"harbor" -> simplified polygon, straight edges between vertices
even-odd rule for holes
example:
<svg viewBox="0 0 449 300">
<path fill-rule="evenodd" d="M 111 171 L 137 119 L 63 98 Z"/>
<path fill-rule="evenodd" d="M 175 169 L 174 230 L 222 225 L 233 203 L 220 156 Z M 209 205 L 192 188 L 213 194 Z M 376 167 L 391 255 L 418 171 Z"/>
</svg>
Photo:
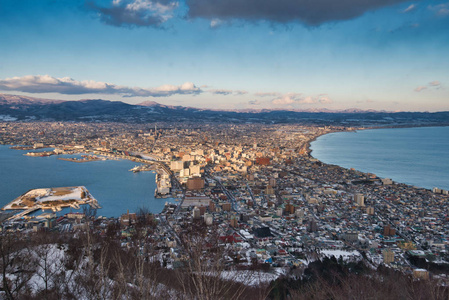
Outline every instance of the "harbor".
<svg viewBox="0 0 449 300">
<path fill-rule="evenodd" d="M 68 207 L 78 210 L 80 209 L 82 205 L 89 205 L 91 208 L 96 209 L 101 208 L 98 202 L 84 186 L 78 186 L 74 187 L 65 187 L 43 188 L 29 190 L 24 194 L 15 199 L 3 207 L 2 210 L 13 210 L 19 212 L 8 218 L 11 220 L 23 218 L 39 210 L 46 211 L 44 210 L 49 210 L 53 212 L 60 212 L 63 208 Z"/>
<path fill-rule="evenodd" d="M 67 161 L 79 163 L 95 161 L 104 160 L 106 160 L 106 158 L 93 155 L 81 155 L 81 158 L 74 157 L 72 158 L 63 158 L 61 157 L 57 159 Z"/>
<path fill-rule="evenodd" d="M 151 171 L 156 173 L 156 188 L 154 192 L 154 198 L 168 198 L 172 197 L 171 192 L 171 183 L 170 174 L 167 169 L 163 167 L 163 166 L 160 162 L 158 163 L 151 161 L 147 161 L 146 164 L 136 166 L 130 169 L 131 172 L 135 173 L 147 171 Z"/>
</svg>

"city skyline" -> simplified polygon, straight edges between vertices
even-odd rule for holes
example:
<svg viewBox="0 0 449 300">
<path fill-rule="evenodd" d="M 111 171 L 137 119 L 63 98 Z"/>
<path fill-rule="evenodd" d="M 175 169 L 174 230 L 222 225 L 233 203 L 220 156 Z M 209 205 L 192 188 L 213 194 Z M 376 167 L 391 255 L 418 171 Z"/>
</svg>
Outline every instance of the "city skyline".
<svg viewBox="0 0 449 300">
<path fill-rule="evenodd" d="M 345 109 L 352 108 L 397 111 L 436 111 L 449 110 L 447 85 L 449 81 L 449 60 L 447 56 L 449 48 L 449 3 L 442 1 L 391 1 L 388 5 L 383 1 L 347 2 L 336 4 L 332 1 L 322 0 L 309 5 L 307 1 L 238 1 L 190 0 L 184 1 L 152 0 L 76 1 L 7 1 L 0 3 L 0 36 L 4 42 L 0 50 L 0 93 L 16 94 L 42 98 L 69 100 L 90 99 L 120 100 L 132 104 L 148 101 L 155 101 L 162 104 L 221 109 L 261 109 L 265 108 L 286 109 Z"/>
</svg>

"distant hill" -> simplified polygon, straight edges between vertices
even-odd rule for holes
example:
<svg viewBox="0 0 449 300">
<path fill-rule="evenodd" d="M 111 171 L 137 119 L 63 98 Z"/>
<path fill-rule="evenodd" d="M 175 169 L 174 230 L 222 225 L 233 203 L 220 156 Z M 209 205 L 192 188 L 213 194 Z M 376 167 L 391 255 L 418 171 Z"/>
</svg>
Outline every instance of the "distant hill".
<svg viewBox="0 0 449 300">
<path fill-rule="evenodd" d="M 70 101 L 43 99 L 23 96 L 0 94 L 0 116 L 20 120 L 91 121 L 134 122 L 140 123 L 161 121 L 166 122 L 180 121 L 199 122 L 265 123 L 294 123 L 324 125 L 371 126 L 408 126 L 449 125 L 449 112 L 403 112 L 365 111 L 357 109 L 350 109 L 343 111 L 317 110 L 302 111 L 259 109 L 261 110 L 219 110 L 201 109 L 189 107 L 163 105 L 153 101 L 148 101 L 135 105 L 129 104 L 119 101 L 101 100 L 103 99 Z"/>
<path fill-rule="evenodd" d="M 0 105 L 30 105 L 43 104 L 53 104 L 65 102 L 62 100 L 58 100 L 46 99 L 38 98 L 23 96 L 4 94 L 0 94 Z"/>
</svg>

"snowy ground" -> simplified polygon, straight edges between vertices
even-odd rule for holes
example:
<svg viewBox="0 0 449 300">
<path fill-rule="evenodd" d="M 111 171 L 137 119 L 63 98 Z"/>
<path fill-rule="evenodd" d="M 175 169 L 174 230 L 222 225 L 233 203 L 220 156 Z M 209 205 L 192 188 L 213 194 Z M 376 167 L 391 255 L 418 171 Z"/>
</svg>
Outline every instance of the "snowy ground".
<svg viewBox="0 0 449 300">
<path fill-rule="evenodd" d="M 67 191 L 68 193 L 64 195 L 58 196 L 53 195 L 53 191 L 50 193 L 44 196 L 35 199 L 41 202 L 51 201 L 64 200 L 62 201 L 71 200 L 75 200 L 80 201 L 78 200 L 83 200 L 82 195 L 83 192 L 86 192 L 87 195 L 87 191 L 85 187 L 77 187 L 73 188 L 68 188 Z"/>
<path fill-rule="evenodd" d="M 7 122 L 11 121 L 15 121 L 18 119 L 9 115 L 0 115 L 0 121 L 7 121 Z"/>
<path fill-rule="evenodd" d="M 223 271 L 220 276 L 224 279 L 232 280 L 238 282 L 244 283 L 245 285 L 252 286 L 256 286 L 260 284 L 268 283 L 271 281 L 275 280 L 280 276 L 285 273 L 285 270 L 281 268 L 274 268 L 274 271 L 269 273 L 268 272 L 256 271 L 245 270 L 235 271 Z"/>
<path fill-rule="evenodd" d="M 46 188 L 34 189 L 19 197 L 4 207 L 4 209 L 17 209 L 17 207 L 13 207 L 14 204 L 18 204 L 23 203 L 22 200 L 28 198 L 35 198 L 36 204 L 43 203 L 51 201 L 66 201 L 71 200 L 82 201 L 91 200 L 89 194 L 88 190 L 83 186 L 77 187 L 51 188 Z M 24 208 L 31 208 L 29 207 L 21 207 Z M 82 197 L 84 191 L 84 198 Z"/>
<path fill-rule="evenodd" d="M 361 259 L 362 259 L 362 255 L 357 251 L 355 250 L 351 251 L 333 250 L 321 250 L 321 254 L 327 257 L 331 257 L 333 256 L 338 259 L 340 256 L 345 261 L 357 261 Z"/>
</svg>

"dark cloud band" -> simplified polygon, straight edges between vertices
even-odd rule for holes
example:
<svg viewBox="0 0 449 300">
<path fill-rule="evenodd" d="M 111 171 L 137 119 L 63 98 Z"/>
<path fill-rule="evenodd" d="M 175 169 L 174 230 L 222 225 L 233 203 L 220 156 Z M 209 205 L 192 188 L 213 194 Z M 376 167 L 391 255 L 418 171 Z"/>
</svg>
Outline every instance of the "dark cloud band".
<svg viewBox="0 0 449 300">
<path fill-rule="evenodd" d="M 368 11 L 403 2 L 407 0 L 304 0 L 187 0 L 186 2 L 189 8 L 189 16 L 192 18 L 199 18 L 229 20 L 234 19 L 253 21 L 265 20 L 278 23 L 299 22 L 309 25 L 316 26 L 328 22 L 352 19 L 361 15 Z"/>
</svg>

